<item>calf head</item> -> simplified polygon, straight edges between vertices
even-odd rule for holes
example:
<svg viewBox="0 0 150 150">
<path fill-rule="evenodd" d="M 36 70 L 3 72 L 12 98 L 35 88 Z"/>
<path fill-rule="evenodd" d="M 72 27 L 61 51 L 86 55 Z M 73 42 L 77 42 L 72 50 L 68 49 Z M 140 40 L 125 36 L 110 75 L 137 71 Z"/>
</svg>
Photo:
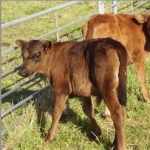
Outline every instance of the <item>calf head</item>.
<svg viewBox="0 0 150 150">
<path fill-rule="evenodd" d="M 135 15 L 135 19 L 139 22 L 138 23 L 142 24 L 146 23 L 147 28 L 149 36 L 150 36 L 150 14 L 137 14 L 139 15 Z"/>
<path fill-rule="evenodd" d="M 19 71 L 19 74 L 24 77 L 26 77 L 36 73 L 44 73 L 45 70 L 43 70 L 48 68 L 43 67 L 46 62 L 45 63 L 46 59 L 45 58 L 51 48 L 51 43 L 50 41 L 46 41 L 32 40 L 28 42 L 21 40 L 16 40 L 16 45 L 20 48 L 22 52 L 21 53 L 23 59 L 23 63 Z"/>
</svg>

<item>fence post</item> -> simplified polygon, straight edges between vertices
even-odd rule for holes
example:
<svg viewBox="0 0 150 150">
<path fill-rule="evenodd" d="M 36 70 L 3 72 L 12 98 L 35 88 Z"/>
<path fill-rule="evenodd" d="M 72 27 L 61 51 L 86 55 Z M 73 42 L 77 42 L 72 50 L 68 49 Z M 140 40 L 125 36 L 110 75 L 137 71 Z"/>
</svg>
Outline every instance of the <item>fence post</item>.
<svg viewBox="0 0 150 150">
<path fill-rule="evenodd" d="M 104 14 L 104 3 L 106 2 L 102 1 L 98 1 L 99 5 L 99 12 L 100 14 Z"/>
<path fill-rule="evenodd" d="M 113 0 L 113 14 L 117 14 L 117 6 L 116 3 L 118 2 Z"/>
</svg>

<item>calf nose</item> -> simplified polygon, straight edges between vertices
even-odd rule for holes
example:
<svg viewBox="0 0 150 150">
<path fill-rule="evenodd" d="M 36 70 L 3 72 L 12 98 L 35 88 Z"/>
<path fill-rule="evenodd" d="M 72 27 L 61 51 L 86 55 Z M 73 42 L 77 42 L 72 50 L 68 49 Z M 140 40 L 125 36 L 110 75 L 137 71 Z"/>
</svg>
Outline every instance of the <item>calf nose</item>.
<svg viewBox="0 0 150 150">
<path fill-rule="evenodd" d="M 23 76 L 24 77 L 28 76 L 27 69 L 20 69 L 19 71 L 19 75 Z"/>
</svg>

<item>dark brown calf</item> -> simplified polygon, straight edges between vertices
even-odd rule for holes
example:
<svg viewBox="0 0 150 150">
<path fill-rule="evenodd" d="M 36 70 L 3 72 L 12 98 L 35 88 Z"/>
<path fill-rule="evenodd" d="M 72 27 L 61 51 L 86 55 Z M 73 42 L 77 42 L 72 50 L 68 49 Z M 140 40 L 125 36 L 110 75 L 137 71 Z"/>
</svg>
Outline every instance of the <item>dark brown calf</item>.
<svg viewBox="0 0 150 150">
<path fill-rule="evenodd" d="M 110 37 L 116 40 L 121 42 L 125 47 L 128 53 L 128 62 L 130 63 L 134 63 L 137 73 L 137 75 L 141 85 L 141 89 L 143 94 L 144 99 L 149 103 L 150 103 L 150 96 L 148 92 L 148 89 L 146 85 L 146 75 L 145 62 L 147 58 L 150 58 L 150 14 L 138 14 L 134 15 L 130 14 L 96 14 L 98 15 L 93 15 L 85 24 L 82 31 L 83 33 L 84 39 L 103 38 Z"/>
<path fill-rule="evenodd" d="M 65 42 L 51 43 L 51 41 L 46 41 L 32 40 L 28 42 L 21 40 L 17 40 L 16 43 L 22 50 L 23 63 L 21 68 L 19 72 L 24 77 L 32 75 L 34 73 L 42 73 L 48 78 L 54 89 L 55 97 L 55 101 L 54 108 L 52 116 L 52 124 L 49 132 L 46 138 L 46 142 L 50 142 L 54 140 L 56 134 L 56 130 L 58 122 L 65 107 L 65 103 L 68 98 L 74 96 L 79 96 L 83 103 L 83 109 L 84 113 L 88 116 L 91 121 L 92 127 L 93 132 L 98 135 L 102 132 L 96 122 L 93 108 L 91 99 L 91 95 L 95 95 L 99 97 L 99 98 L 103 98 L 105 103 L 110 110 L 112 119 L 114 123 L 115 130 L 114 149 L 117 150 L 125 150 L 126 148 L 124 130 L 124 111 L 123 107 L 126 103 L 127 95 L 126 97 L 127 59 L 127 54 L 124 46 L 120 43 L 110 38 L 103 38 L 105 39 L 87 40 L 80 42 L 71 41 Z"/>
</svg>

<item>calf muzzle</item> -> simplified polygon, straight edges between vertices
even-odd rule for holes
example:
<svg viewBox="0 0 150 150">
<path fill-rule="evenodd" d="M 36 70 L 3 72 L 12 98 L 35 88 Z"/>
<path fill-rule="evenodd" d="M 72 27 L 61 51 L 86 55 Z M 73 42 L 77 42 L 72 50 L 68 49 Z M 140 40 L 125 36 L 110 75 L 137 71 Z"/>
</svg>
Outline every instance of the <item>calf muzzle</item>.
<svg viewBox="0 0 150 150">
<path fill-rule="evenodd" d="M 20 68 L 19 72 L 19 76 L 20 75 L 24 77 L 27 77 L 31 75 L 32 74 L 29 70 L 22 68 Z"/>
</svg>

